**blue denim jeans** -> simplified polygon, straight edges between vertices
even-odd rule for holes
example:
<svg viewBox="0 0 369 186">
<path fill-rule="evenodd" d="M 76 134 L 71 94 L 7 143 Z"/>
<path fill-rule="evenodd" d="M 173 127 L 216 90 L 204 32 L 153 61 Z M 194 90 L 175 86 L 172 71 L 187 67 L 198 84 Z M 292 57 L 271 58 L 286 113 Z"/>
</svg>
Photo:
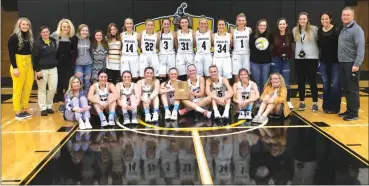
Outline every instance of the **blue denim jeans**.
<svg viewBox="0 0 369 186">
<path fill-rule="evenodd" d="M 259 90 L 260 96 L 263 92 L 264 86 L 267 81 L 268 77 L 269 77 L 270 67 L 270 63 L 262 64 L 251 62 L 251 76 L 253 80 L 257 85 Z"/>
<path fill-rule="evenodd" d="M 340 111 L 341 99 L 342 93 L 341 95 L 341 90 L 340 81 L 339 83 L 340 76 L 339 63 L 326 63 L 322 62 L 321 61 L 320 66 L 321 75 L 323 83 L 323 110 L 338 112 Z"/>
<path fill-rule="evenodd" d="M 273 57 L 272 60 L 272 62 L 270 66 L 270 73 L 277 73 L 281 74 L 284 79 L 286 87 L 287 87 L 287 101 L 290 101 L 290 97 L 291 93 L 290 88 L 290 60 L 288 59 L 283 60 L 281 57 Z"/>
<path fill-rule="evenodd" d="M 90 83 L 92 68 L 92 64 L 88 65 L 76 65 L 75 69 L 75 73 L 79 72 L 83 74 L 80 78 L 81 82 L 83 82 L 83 86 L 85 91 L 88 91 L 91 83 Z"/>
</svg>

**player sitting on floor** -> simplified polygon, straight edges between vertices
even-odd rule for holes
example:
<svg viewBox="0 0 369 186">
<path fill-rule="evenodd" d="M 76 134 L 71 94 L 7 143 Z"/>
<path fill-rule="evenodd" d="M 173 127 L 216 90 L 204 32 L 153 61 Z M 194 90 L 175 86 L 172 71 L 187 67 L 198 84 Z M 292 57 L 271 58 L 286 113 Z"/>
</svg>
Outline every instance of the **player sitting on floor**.
<svg viewBox="0 0 369 186">
<path fill-rule="evenodd" d="M 259 109 L 257 114 L 252 121 L 254 123 L 265 125 L 268 121 L 268 116 L 269 114 L 273 114 L 280 115 L 282 110 L 283 111 L 282 116 L 287 117 L 290 112 L 289 108 L 287 107 L 286 106 L 287 90 L 284 81 L 283 77 L 278 73 L 272 73 L 269 77 L 264 87 L 264 91 L 260 98 L 262 101 Z"/>
<path fill-rule="evenodd" d="M 145 115 L 145 121 L 148 122 L 154 122 L 158 121 L 159 114 L 158 113 L 159 103 L 159 99 L 158 95 L 160 86 L 160 81 L 155 78 L 154 77 L 154 69 L 151 67 L 146 67 L 144 71 L 144 79 L 139 80 L 137 84 L 139 93 L 136 95 L 141 95 L 141 101 L 142 99 Z M 154 110 L 153 114 L 151 119 L 150 109 L 150 105 L 153 105 L 154 109 Z"/>
<path fill-rule="evenodd" d="M 173 82 L 174 84 L 177 80 L 178 82 L 178 70 L 175 68 L 171 68 L 168 73 L 169 75 L 169 80 L 161 84 L 160 95 L 161 93 L 161 98 L 165 111 L 165 119 L 177 120 L 178 110 L 180 101 L 174 99 L 174 94 L 175 90 L 173 86 Z M 169 106 L 168 103 L 171 105 L 173 105 L 173 108 L 172 113 L 169 109 Z"/>
<path fill-rule="evenodd" d="M 116 100 L 118 94 L 115 87 L 112 83 L 107 82 L 108 76 L 105 70 L 100 70 L 98 74 L 98 82 L 92 85 L 89 90 L 88 95 L 88 100 L 92 102 L 93 106 L 98 114 L 101 121 L 101 126 L 104 127 L 108 125 L 114 126 L 115 124 L 115 120 L 114 122 L 115 116 Z M 109 112 L 109 122 L 107 122 L 105 115 L 103 112 L 108 110 Z"/>
<path fill-rule="evenodd" d="M 233 95 L 233 91 L 227 79 L 223 77 L 218 75 L 218 69 L 215 65 L 211 65 L 209 68 L 210 78 L 206 80 L 206 93 L 212 100 L 212 104 L 215 118 L 228 118 L 229 116 L 229 111 L 230 107 L 231 99 Z M 218 109 L 218 105 L 225 106 L 224 112 L 221 116 Z"/>
<path fill-rule="evenodd" d="M 260 95 L 256 83 L 250 80 L 249 79 L 249 74 L 247 70 L 243 68 L 239 70 L 238 77 L 240 80 L 233 85 L 233 90 L 235 94 L 233 98 L 233 100 L 237 105 L 237 109 L 239 113 L 239 115 L 238 119 L 247 119 L 251 120 L 252 118 L 251 114 L 253 105 L 256 100 L 259 99 Z"/>
<path fill-rule="evenodd" d="M 202 77 L 197 75 L 197 70 L 195 65 L 189 65 L 187 68 L 187 75 L 189 78 L 187 81 L 190 88 L 189 97 L 190 95 L 189 100 L 183 100 L 182 102 L 186 108 L 182 109 L 179 111 L 180 115 L 183 115 L 188 112 L 188 110 L 192 109 L 197 111 L 201 113 L 205 116 L 209 118 L 211 117 L 212 112 L 204 109 L 201 107 L 205 107 L 208 106 L 211 102 L 211 98 L 205 96 L 205 79 Z"/>
<path fill-rule="evenodd" d="M 127 124 L 131 123 L 131 122 L 128 111 L 132 111 L 132 123 L 138 123 L 137 118 L 137 106 L 139 105 L 140 101 L 140 97 L 135 97 L 138 92 L 137 88 L 136 83 L 132 82 L 132 76 L 131 72 L 125 70 L 122 74 L 122 78 L 123 82 L 121 82 L 117 83 L 116 87 L 119 94 L 118 102 L 119 106 L 121 106 L 123 114 L 124 122 L 123 124 Z"/>
<path fill-rule="evenodd" d="M 64 115 L 65 119 L 69 121 L 78 121 L 79 123 L 79 127 L 81 130 L 86 129 L 92 129 L 92 127 L 89 121 L 90 117 L 90 108 L 92 108 L 88 105 L 88 101 L 86 97 L 86 93 L 82 90 L 82 86 L 81 82 L 79 78 L 75 76 L 72 76 L 69 81 L 69 84 L 68 89 L 65 94 L 65 98 L 66 108 Z"/>
</svg>

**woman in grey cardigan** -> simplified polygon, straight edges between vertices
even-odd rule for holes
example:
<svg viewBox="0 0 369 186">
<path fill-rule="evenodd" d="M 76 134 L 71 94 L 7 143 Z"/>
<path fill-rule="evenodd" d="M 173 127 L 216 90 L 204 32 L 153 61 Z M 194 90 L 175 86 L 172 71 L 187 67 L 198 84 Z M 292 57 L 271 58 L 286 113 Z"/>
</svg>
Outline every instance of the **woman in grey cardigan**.
<svg viewBox="0 0 369 186">
<path fill-rule="evenodd" d="M 297 26 L 293 28 L 293 34 L 296 44 L 295 53 L 296 71 L 298 83 L 298 87 L 300 102 L 298 109 L 300 111 L 304 111 L 307 107 L 305 103 L 305 84 L 306 78 L 308 79 L 311 91 L 313 102 L 312 107 L 312 111 L 315 112 L 318 110 L 317 100 L 318 102 L 318 93 L 317 88 L 316 77 L 319 55 L 318 45 L 317 44 L 318 32 L 318 28 L 310 24 L 308 14 L 305 12 L 300 12 L 298 19 Z"/>
</svg>

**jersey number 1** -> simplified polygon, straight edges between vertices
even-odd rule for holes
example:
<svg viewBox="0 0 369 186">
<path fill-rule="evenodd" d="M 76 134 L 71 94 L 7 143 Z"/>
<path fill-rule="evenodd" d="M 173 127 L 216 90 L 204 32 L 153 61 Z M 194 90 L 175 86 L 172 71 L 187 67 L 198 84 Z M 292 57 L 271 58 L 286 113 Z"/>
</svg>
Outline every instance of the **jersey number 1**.
<svg viewBox="0 0 369 186">
<path fill-rule="evenodd" d="M 240 40 L 241 44 L 241 48 L 244 48 L 244 40 L 242 39 Z"/>
</svg>

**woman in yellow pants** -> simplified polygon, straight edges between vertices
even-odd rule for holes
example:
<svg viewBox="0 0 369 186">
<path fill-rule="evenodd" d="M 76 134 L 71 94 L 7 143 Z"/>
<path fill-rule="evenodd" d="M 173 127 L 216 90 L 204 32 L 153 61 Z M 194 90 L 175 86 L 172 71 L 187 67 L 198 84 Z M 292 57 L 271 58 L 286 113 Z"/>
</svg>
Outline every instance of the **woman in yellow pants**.
<svg viewBox="0 0 369 186">
<path fill-rule="evenodd" d="M 15 118 L 18 119 L 24 119 L 32 116 L 26 111 L 29 107 L 29 101 L 34 79 L 34 72 L 31 57 L 32 46 L 34 41 L 33 36 L 31 22 L 26 18 L 22 17 L 16 22 L 14 30 L 8 41 L 8 46 L 10 62 L 11 62 L 10 71 L 12 77 L 13 87 L 13 109 L 16 113 Z"/>
</svg>

